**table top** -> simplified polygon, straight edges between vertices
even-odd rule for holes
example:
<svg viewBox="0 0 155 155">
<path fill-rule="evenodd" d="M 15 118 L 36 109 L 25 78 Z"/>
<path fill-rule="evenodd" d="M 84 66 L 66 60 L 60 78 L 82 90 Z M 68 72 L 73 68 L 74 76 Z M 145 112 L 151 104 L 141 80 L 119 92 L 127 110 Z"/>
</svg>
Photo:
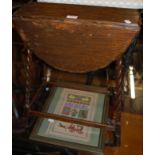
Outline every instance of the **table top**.
<svg viewBox="0 0 155 155">
<path fill-rule="evenodd" d="M 140 21 L 140 16 L 138 10 L 113 8 L 105 7 L 88 6 L 57 4 L 37 3 L 33 3 L 23 7 L 15 12 L 13 18 L 13 24 L 21 36 L 24 42 L 26 42 L 29 48 L 41 59 L 49 65 L 57 69 L 70 72 L 82 73 L 96 70 L 105 67 L 115 60 L 125 52 L 134 39 L 138 33 L 140 29 L 139 25 Z M 68 16 L 73 17 L 75 18 L 68 18 Z"/>
<path fill-rule="evenodd" d="M 33 17 L 38 18 L 36 17 L 51 18 L 61 18 L 63 19 L 67 17 L 67 15 L 76 16 L 78 20 L 89 20 L 108 21 L 117 22 L 121 23 L 125 23 L 125 20 L 129 20 L 131 22 L 130 26 L 132 24 L 136 24 L 140 23 L 139 10 L 127 9 L 119 8 L 105 7 L 91 6 L 71 5 L 64 4 L 60 4 L 50 3 L 52 4 L 44 3 L 32 3 L 32 4 L 24 6 L 15 13 L 16 16 Z"/>
</svg>

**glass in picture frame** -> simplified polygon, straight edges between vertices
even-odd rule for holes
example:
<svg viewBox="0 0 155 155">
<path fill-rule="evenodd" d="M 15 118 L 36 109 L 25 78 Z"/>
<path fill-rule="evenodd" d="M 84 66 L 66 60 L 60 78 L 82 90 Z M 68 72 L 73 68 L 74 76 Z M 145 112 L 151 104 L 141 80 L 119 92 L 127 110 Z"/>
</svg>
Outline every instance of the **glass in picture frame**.
<svg viewBox="0 0 155 155">
<path fill-rule="evenodd" d="M 69 123 L 45 118 L 38 118 L 38 119 L 31 134 L 30 139 L 33 140 L 42 142 L 61 146 L 80 150 L 96 152 L 101 152 L 103 148 L 104 142 L 104 129 L 95 128 L 73 123 Z M 46 101 L 45 105 L 43 109 L 44 112 L 56 114 L 73 118 L 84 119 L 84 120 L 93 121 L 101 123 L 106 119 L 107 107 L 107 102 L 108 98 L 107 95 L 100 93 L 74 89 L 61 87 L 55 87 L 51 92 Z"/>
</svg>

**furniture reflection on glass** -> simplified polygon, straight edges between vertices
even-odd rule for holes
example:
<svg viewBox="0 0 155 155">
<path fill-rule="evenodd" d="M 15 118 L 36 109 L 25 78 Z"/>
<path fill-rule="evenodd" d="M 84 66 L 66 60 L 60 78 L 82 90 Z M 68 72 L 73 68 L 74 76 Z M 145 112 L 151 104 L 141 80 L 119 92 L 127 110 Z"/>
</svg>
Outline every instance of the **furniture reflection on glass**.
<svg viewBox="0 0 155 155">
<path fill-rule="evenodd" d="M 103 144 L 116 145 L 120 145 L 120 130 L 121 108 L 123 105 L 122 93 L 123 95 L 123 57 L 130 45 L 134 43 L 134 39 L 137 37 L 139 30 L 140 19 L 138 10 L 111 8 L 103 7 L 57 4 L 32 3 L 21 8 L 14 13 L 13 18 L 13 25 L 23 40 L 26 51 L 26 66 L 25 64 L 26 75 L 25 116 L 27 117 L 34 116 L 38 117 L 38 119 L 31 134 L 30 138 L 36 141 L 58 145 L 76 149 L 91 151 L 103 151 Z M 110 90 L 108 86 L 104 88 L 92 86 L 58 82 L 52 82 L 50 79 L 52 75 L 52 67 L 62 71 L 73 73 L 86 73 L 95 71 L 99 69 L 104 68 L 112 63 L 115 63 L 115 88 Z M 40 86 L 35 95 L 31 99 L 31 87 L 30 83 L 31 79 L 31 64 L 34 54 L 44 65 L 44 69 L 43 82 Z M 106 132 L 113 132 L 112 143 L 106 140 Z M 41 105 L 37 105 L 39 100 L 43 101 Z"/>
</svg>

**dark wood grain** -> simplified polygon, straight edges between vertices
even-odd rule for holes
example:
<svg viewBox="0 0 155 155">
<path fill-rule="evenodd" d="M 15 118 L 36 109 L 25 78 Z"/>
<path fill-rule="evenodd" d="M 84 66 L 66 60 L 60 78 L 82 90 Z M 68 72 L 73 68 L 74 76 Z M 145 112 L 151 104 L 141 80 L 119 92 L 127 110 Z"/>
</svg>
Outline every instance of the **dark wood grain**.
<svg viewBox="0 0 155 155">
<path fill-rule="evenodd" d="M 78 19 L 92 20 L 96 20 L 118 22 L 123 23 L 125 19 L 127 19 L 131 21 L 133 23 L 140 23 L 139 12 L 138 10 L 130 9 L 117 8 L 107 7 L 86 6 L 77 5 L 65 4 L 59 4 L 51 3 L 53 4 L 41 3 L 32 3 L 34 4 L 27 5 L 23 7 L 15 13 L 15 15 L 20 16 L 28 17 L 30 16 L 33 18 L 40 17 L 45 17 L 58 19 L 62 18 L 62 19 L 66 18 L 67 15 L 74 15 L 78 16 Z"/>
<path fill-rule="evenodd" d="M 30 110 L 30 114 L 34 116 L 45 118 L 49 118 L 65 122 L 75 123 L 87 126 L 99 128 L 106 128 L 110 130 L 114 130 L 115 127 L 111 125 L 105 124 L 107 123 L 102 123 L 90 121 L 81 119 L 73 118 L 59 115 L 55 114 L 48 113 L 36 111 Z"/>
<path fill-rule="evenodd" d="M 22 38 L 27 44 L 28 47 L 41 59 L 51 66 L 64 71 L 80 73 L 96 70 L 100 68 L 103 68 L 109 64 L 113 61 L 119 56 L 123 54 L 131 43 L 133 39 L 137 34 L 139 32 L 139 28 L 138 24 L 139 20 L 138 12 L 134 11 L 121 9 L 93 7 L 65 5 L 45 4 L 33 4 L 25 7 L 16 12 L 13 18 L 14 25 L 18 31 Z M 76 14 L 76 11 L 82 16 L 76 20 L 66 19 L 66 12 L 69 14 Z M 124 23 L 124 20 L 129 18 L 135 22 L 131 24 Z"/>
<path fill-rule="evenodd" d="M 127 113 L 122 113 L 121 116 L 121 129 L 122 133 L 121 140 L 121 146 L 119 147 L 105 147 L 103 151 L 106 155 L 141 155 L 143 154 L 143 117 L 144 116 L 135 114 Z"/>
<path fill-rule="evenodd" d="M 94 86 L 90 85 L 92 86 L 77 83 L 73 82 L 62 82 L 58 81 L 56 82 L 51 82 L 48 84 L 51 88 L 51 86 L 56 87 L 60 87 L 69 88 L 73 89 L 86 91 L 99 93 L 104 94 L 111 95 L 111 92 L 107 89 L 109 88 L 104 87 Z"/>
<path fill-rule="evenodd" d="M 121 128 L 122 132 L 122 142 L 120 147 L 109 147 L 105 146 L 103 150 L 103 153 L 106 155 L 143 155 L 143 128 L 142 130 L 143 124 L 143 119 L 141 115 L 134 114 L 128 113 L 122 113 L 122 124 Z M 89 152 L 83 151 L 81 151 L 77 154 L 80 155 L 95 155 L 97 154 Z"/>
</svg>

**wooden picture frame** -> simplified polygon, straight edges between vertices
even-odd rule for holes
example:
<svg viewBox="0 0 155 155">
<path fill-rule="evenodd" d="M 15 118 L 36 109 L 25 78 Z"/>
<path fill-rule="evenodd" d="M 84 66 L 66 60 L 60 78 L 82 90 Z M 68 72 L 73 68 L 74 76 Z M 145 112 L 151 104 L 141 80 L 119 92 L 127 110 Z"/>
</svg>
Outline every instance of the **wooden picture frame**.
<svg viewBox="0 0 155 155">
<path fill-rule="evenodd" d="M 104 129 L 101 129 L 92 127 L 88 127 L 81 125 L 70 123 L 63 122 L 45 118 L 38 118 L 30 136 L 30 139 L 33 140 L 45 143 L 57 145 L 70 148 L 75 149 L 94 152 L 102 152 L 104 144 Z M 99 123 L 104 122 L 107 116 L 108 102 L 109 98 L 107 94 L 100 93 L 87 91 L 83 90 L 79 90 L 71 88 L 59 87 L 59 86 L 53 88 L 50 93 L 47 99 L 43 108 L 43 112 L 63 115 L 69 117 L 99 122 Z M 74 110 L 78 110 L 76 114 Z M 84 105 L 88 103 L 90 105 Z"/>
</svg>

